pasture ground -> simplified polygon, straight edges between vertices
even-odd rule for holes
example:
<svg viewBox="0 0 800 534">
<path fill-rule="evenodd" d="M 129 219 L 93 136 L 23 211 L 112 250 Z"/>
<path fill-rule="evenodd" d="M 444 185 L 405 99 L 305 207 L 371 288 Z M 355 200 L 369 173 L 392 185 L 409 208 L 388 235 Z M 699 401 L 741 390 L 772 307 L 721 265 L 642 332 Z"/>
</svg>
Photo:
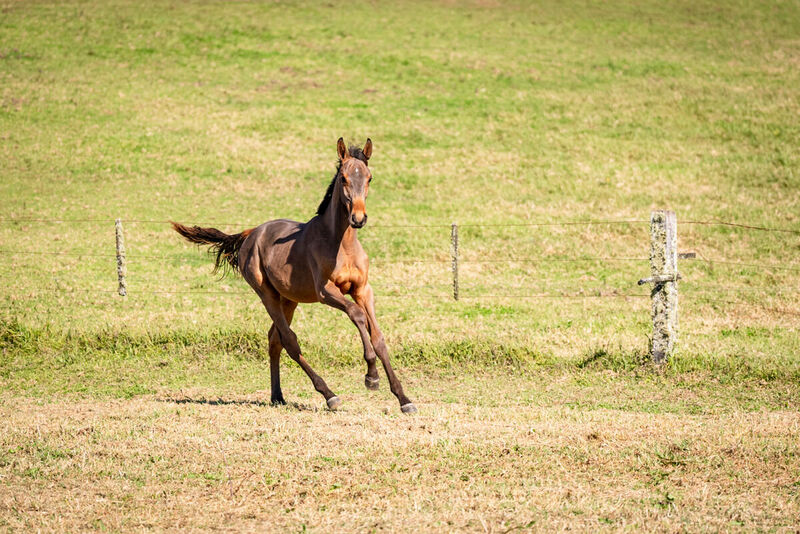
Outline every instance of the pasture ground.
<svg viewBox="0 0 800 534">
<path fill-rule="evenodd" d="M 215 529 L 512 531 L 516 529 L 796 530 L 800 507 L 799 424 L 800 328 L 800 5 L 797 1 L 745 2 L 448 2 L 58 2 L 4 0 L 0 10 L 0 530 L 66 530 Z M 307 357 L 346 403 L 332 414 L 290 361 L 283 364 L 288 408 L 267 407 L 266 313 L 239 279 L 211 277 L 209 258 L 178 239 L 163 222 L 211 223 L 230 233 L 275 218 L 309 219 L 331 179 L 338 136 L 360 143 L 369 135 L 375 143 L 368 226 L 358 235 L 373 260 L 370 274 L 387 343 L 420 415 L 402 418 L 388 392 L 367 393 L 356 332 L 345 316 L 320 306 L 300 306 L 293 326 Z M 698 260 L 680 262 L 680 349 L 660 372 L 648 367 L 649 299 L 634 281 L 649 274 L 647 218 L 657 208 L 674 208 L 679 218 L 679 249 L 698 252 Z M 122 217 L 127 237 L 129 296 L 116 296 L 113 220 Z M 450 300 L 449 223 L 461 223 L 461 302 Z M 690 222 L 717 220 L 786 229 L 779 233 Z M 600 224 L 533 226 L 563 221 L 618 221 Z"/>
<path fill-rule="evenodd" d="M 87 530 L 132 531 L 142 530 L 398 531 L 629 530 L 737 530 L 792 531 L 800 514 L 800 423 L 797 384 L 750 381 L 720 382 L 709 376 L 666 377 L 644 371 L 637 377 L 607 369 L 469 372 L 405 370 L 401 373 L 421 412 L 417 417 L 402 416 L 388 391 L 368 392 L 361 386 L 361 369 L 325 369 L 325 377 L 345 401 L 340 412 L 325 411 L 317 394 L 297 396 L 310 388 L 303 373 L 289 367 L 285 384 L 290 406 L 270 407 L 268 390 L 253 391 L 230 379 L 221 387 L 162 388 L 154 394 L 93 399 L 77 396 L 30 397 L 4 394 L 0 402 L 3 483 L 0 498 L 4 529 L 74 531 Z M 267 366 L 250 361 L 244 368 L 267 379 Z M 212 362 L 206 373 L 221 372 Z"/>
</svg>

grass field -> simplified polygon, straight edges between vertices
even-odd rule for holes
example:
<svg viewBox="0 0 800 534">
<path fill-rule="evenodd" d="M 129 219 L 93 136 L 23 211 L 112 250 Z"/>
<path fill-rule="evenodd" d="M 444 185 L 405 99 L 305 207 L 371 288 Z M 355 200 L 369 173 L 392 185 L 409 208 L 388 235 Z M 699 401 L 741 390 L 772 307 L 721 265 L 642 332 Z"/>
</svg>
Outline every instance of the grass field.
<svg viewBox="0 0 800 534">
<path fill-rule="evenodd" d="M 8 530 L 131 530 L 146 529 L 490 531 L 569 529 L 792 530 L 800 516 L 800 151 L 800 2 L 543 2 L 262 2 L 5 2 L 0 6 L 0 528 Z M 293 325 L 307 358 L 345 402 L 341 411 L 329 414 L 305 377 L 288 359 L 284 364 L 286 408 L 270 408 L 265 311 L 239 278 L 214 278 L 209 257 L 181 241 L 161 220 L 211 224 L 231 233 L 274 218 L 310 219 L 333 173 L 338 136 L 359 144 L 370 136 L 375 144 L 368 224 L 358 235 L 373 260 L 370 275 L 386 340 L 419 416 L 401 418 L 389 391 L 366 392 L 357 333 L 344 315 L 321 306 L 300 306 Z M 664 370 L 648 366 L 649 298 L 634 282 L 648 273 L 648 213 L 664 207 L 677 211 L 680 251 L 696 251 L 700 259 L 681 262 L 679 351 Z M 113 220 L 121 217 L 126 231 L 129 296 L 116 296 Z M 450 224 L 460 223 L 461 301 L 450 297 Z M 771 232 L 690 221 L 729 221 L 790 231 Z M 630 221 L 544 226 L 535 223 Z"/>
</svg>

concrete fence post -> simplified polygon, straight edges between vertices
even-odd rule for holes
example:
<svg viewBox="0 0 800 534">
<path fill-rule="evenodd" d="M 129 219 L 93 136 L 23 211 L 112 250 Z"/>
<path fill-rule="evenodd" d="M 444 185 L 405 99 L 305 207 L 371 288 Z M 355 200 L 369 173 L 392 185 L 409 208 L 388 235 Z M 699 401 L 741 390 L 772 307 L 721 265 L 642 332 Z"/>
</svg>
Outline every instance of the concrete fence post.
<svg viewBox="0 0 800 534">
<path fill-rule="evenodd" d="M 651 279 L 640 280 L 639 284 L 650 282 L 654 285 L 651 292 L 652 304 L 653 332 L 651 353 L 653 362 L 659 364 L 666 362 L 672 355 L 675 349 L 678 326 L 678 281 L 680 277 L 678 272 L 677 221 L 675 212 L 666 210 L 651 212 L 651 244 L 650 249 Z"/>
<path fill-rule="evenodd" d="M 453 289 L 454 300 L 459 301 L 458 269 L 458 258 L 459 254 L 458 243 L 458 227 L 456 223 L 452 223 L 451 228 L 451 247 L 452 263 Z"/>
<path fill-rule="evenodd" d="M 120 296 L 126 296 L 127 292 L 126 273 L 126 263 L 125 254 L 124 237 L 121 219 L 117 218 L 115 222 L 116 244 L 116 253 L 118 282 L 118 292 Z"/>
</svg>

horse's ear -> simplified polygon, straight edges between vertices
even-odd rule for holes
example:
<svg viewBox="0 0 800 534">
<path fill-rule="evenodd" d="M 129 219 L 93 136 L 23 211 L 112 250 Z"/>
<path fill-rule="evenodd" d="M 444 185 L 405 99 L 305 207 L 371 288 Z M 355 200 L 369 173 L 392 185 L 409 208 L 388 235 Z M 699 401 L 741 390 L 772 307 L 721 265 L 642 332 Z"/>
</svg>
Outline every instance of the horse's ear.
<svg viewBox="0 0 800 534">
<path fill-rule="evenodd" d="M 371 140 L 372 139 L 368 138 L 364 146 L 363 151 L 362 151 L 366 159 L 370 159 L 372 152 L 373 145 Z"/>
<path fill-rule="evenodd" d="M 337 149 L 338 155 L 340 160 L 344 161 L 348 156 L 348 152 L 344 141 L 342 137 L 340 137 L 337 142 Z"/>
</svg>

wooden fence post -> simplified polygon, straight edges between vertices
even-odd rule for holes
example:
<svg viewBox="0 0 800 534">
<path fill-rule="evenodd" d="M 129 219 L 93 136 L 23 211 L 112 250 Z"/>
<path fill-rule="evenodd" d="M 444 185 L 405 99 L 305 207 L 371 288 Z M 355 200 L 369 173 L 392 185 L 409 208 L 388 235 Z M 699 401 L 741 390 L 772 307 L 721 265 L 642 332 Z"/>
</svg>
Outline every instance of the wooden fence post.
<svg viewBox="0 0 800 534">
<path fill-rule="evenodd" d="M 650 250 L 651 278 L 639 280 L 639 285 L 650 282 L 654 285 L 651 293 L 652 301 L 653 335 L 651 352 L 653 363 L 660 364 L 666 362 L 672 355 L 675 348 L 678 324 L 678 281 L 680 277 L 677 266 L 677 220 L 674 211 L 660 210 L 651 213 L 651 245 Z"/>
<path fill-rule="evenodd" d="M 453 292 L 454 300 L 459 301 L 458 272 L 458 227 L 456 223 L 452 223 L 451 228 L 451 246 L 452 264 L 453 286 Z"/>
<path fill-rule="evenodd" d="M 123 230 L 121 222 L 121 219 L 117 218 L 115 222 L 116 244 L 117 273 L 118 275 L 118 292 L 120 296 L 126 296 L 127 292 L 126 273 L 125 251 Z"/>
</svg>

